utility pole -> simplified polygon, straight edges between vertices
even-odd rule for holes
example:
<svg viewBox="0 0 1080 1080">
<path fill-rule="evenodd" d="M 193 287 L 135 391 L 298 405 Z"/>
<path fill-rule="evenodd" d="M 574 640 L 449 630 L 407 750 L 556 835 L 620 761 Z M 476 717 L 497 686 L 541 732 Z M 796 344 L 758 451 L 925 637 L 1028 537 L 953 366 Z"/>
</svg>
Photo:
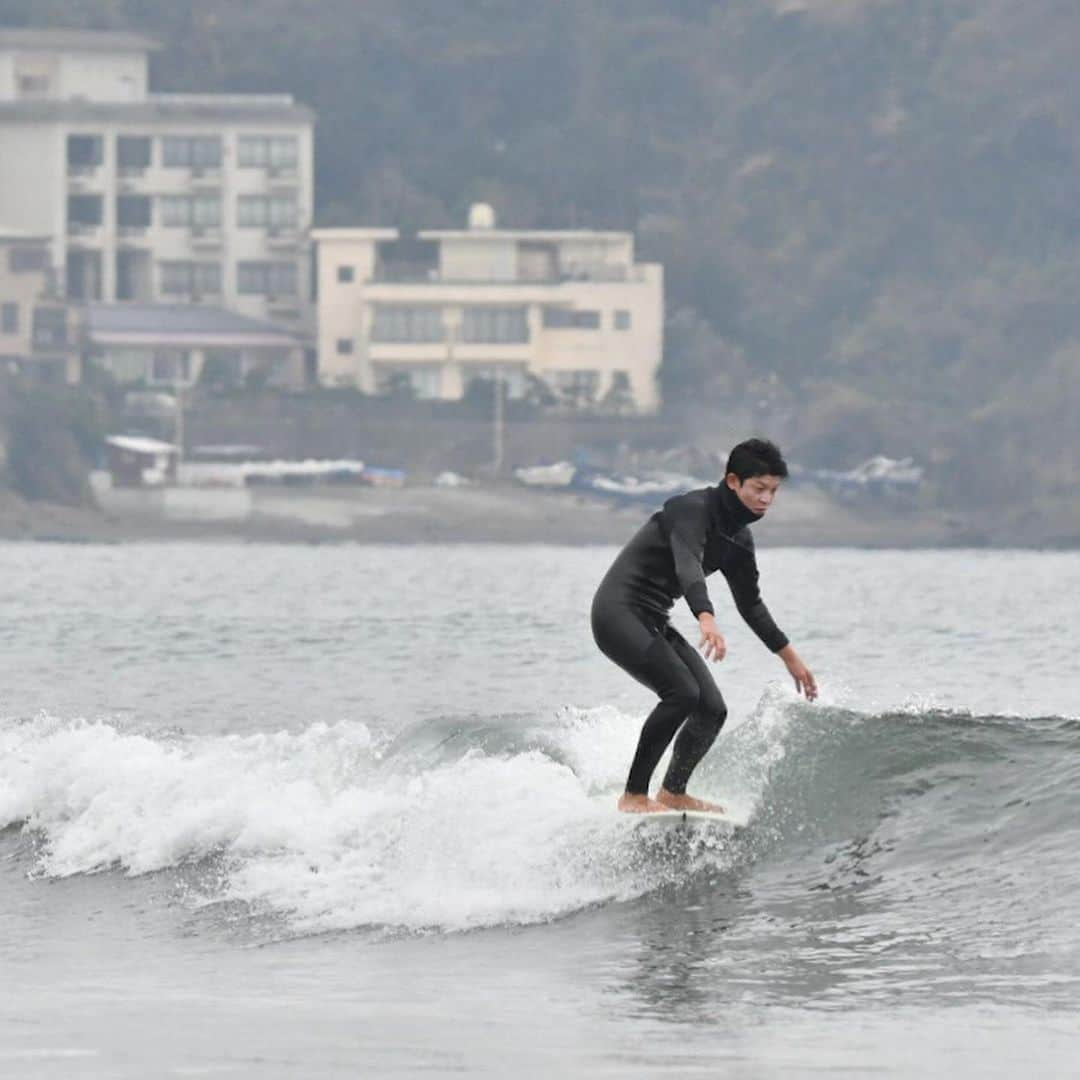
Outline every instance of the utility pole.
<svg viewBox="0 0 1080 1080">
<path fill-rule="evenodd" d="M 184 459 L 184 439 L 185 435 L 184 424 L 185 420 L 184 411 L 183 384 L 178 380 L 174 383 L 175 405 L 175 440 L 177 447 L 176 463 L 177 467 L 177 482 L 179 482 L 179 471 Z"/>
<path fill-rule="evenodd" d="M 493 443 L 494 456 L 493 465 L 493 470 L 496 480 L 500 475 L 503 467 L 504 449 L 504 405 L 503 396 L 504 386 L 502 365 L 496 363 L 494 380 Z"/>
</svg>

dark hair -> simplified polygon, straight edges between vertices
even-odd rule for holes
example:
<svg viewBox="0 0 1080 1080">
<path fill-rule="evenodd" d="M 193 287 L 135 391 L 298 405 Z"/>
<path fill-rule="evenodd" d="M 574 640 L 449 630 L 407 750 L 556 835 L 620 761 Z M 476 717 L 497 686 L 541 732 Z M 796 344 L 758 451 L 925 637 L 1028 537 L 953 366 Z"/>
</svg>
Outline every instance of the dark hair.
<svg viewBox="0 0 1080 1080">
<path fill-rule="evenodd" d="M 772 441 L 756 438 L 751 438 L 740 443 L 733 448 L 729 456 L 724 475 L 734 473 L 741 483 L 754 476 L 768 475 L 786 478 L 788 474 L 788 467 L 778 447 Z"/>
</svg>

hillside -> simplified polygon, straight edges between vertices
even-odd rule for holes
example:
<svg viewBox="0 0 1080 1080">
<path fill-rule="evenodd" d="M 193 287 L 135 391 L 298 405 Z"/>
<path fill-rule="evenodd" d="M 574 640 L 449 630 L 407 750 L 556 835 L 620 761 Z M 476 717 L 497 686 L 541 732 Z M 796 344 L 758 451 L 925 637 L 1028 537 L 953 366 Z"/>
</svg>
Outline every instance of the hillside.
<svg viewBox="0 0 1080 1080">
<path fill-rule="evenodd" d="M 634 229 L 642 255 L 667 267 L 669 321 L 663 383 L 669 404 L 690 402 L 774 434 L 808 464 L 847 466 L 869 453 L 914 454 L 931 467 L 936 498 L 956 507 L 1076 499 L 1080 486 L 1080 172 L 1076 169 L 1080 136 L 1080 6 L 1050 0 L 751 0 L 471 0 L 256 0 L 243 6 L 219 0 L 0 0 L 0 23 L 134 28 L 157 35 L 167 47 L 155 60 L 155 85 L 174 90 L 289 91 L 317 110 L 318 220 L 429 226 L 461 221 L 469 201 L 486 198 L 510 226 L 590 225 Z"/>
</svg>

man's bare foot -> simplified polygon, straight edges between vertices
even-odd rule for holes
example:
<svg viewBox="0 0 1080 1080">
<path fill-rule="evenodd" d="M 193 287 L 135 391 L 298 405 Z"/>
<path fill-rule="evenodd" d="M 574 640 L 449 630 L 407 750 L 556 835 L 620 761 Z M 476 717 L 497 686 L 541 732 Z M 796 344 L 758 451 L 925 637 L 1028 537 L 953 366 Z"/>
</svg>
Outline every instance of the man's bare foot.
<svg viewBox="0 0 1080 1080">
<path fill-rule="evenodd" d="M 723 813 L 725 812 L 722 805 L 683 794 L 670 793 L 666 788 L 661 788 L 658 793 L 656 799 L 665 809 Z"/>
<path fill-rule="evenodd" d="M 644 794 L 638 794 L 625 793 L 618 799 L 618 811 L 633 813 L 645 813 L 666 812 L 668 807 Z"/>
</svg>

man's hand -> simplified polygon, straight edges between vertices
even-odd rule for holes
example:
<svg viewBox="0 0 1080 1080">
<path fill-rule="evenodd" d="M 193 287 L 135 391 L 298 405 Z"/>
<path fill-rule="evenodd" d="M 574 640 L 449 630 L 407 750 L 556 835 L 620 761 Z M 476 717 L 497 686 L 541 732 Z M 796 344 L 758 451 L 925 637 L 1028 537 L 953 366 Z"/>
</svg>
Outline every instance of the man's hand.
<svg viewBox="0 0 1080 1080">
<path fill-rule="evenodd" d="M 789 644 L 780 650 L 778 654 L 785 664 L 794 681 L 797 692 L 803 693 L 808 700 L 814 700 L 817 696 L 817 688 L 815 679 L 811 671 L 801 659 L 793 647 Z"/>
<path fill-rule="evenodd" d="M 698 617 L 701 636 L 699 647 L 704 646 L 704 655 L 707 660 L 721 661 L 726 654 L 726 643 L 716 624 L 714 616 L 708 612 L 702 612 Z"/>
</svg>

